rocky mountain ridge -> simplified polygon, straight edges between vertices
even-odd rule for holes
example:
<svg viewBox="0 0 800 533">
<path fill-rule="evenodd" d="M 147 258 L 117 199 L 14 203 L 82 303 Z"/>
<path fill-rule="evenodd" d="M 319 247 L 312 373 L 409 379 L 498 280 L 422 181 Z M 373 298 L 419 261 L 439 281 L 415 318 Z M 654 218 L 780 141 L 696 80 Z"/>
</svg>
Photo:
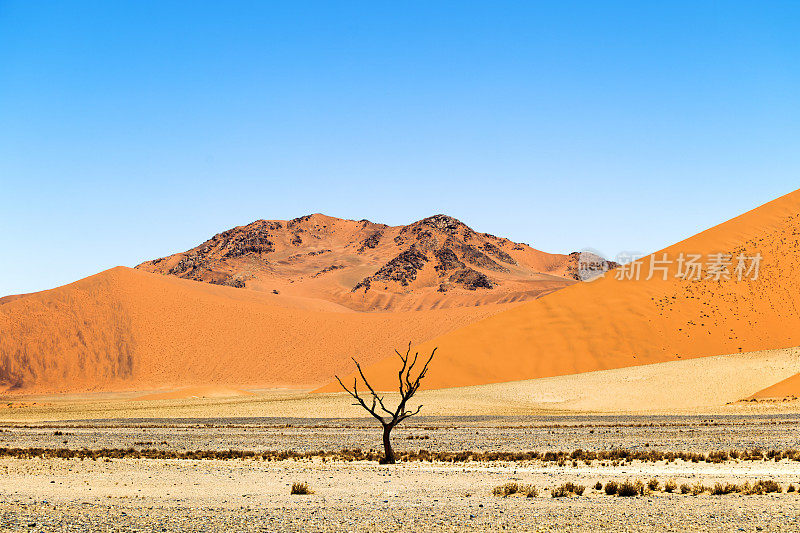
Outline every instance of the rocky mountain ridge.
<svg viewBox="0 0 800 533">
<path fill-rule="evenodd" d="M 549 254 L 507 239 L 476 231 L 454 217 L 438 214 L 404 226 L 390 226 L 363 220 L 355 221 L 313 214 L 286 221 L 261 220 L 222 232 L 188 251 L 141 263 L 137 269 L 204 282 L 329 300 L 354 310 L 422 309 L 524 300 L 542 295 L 576 282 L 577 254 Z"/>
</svg>

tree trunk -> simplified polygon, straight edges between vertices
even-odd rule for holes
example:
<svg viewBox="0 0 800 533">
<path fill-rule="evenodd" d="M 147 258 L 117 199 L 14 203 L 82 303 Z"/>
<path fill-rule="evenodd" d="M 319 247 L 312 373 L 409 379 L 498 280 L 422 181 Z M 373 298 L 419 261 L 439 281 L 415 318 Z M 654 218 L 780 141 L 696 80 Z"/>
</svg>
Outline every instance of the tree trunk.
<svg viewBox="0 0 800 533">
<path fill-rule="evenodd" d="M 395 457 L 391 445 L 390 437 L 390 433 L 393 427 L 392 425 L 385 424 L 383 427 L 383 441 L 385 453 L 381 464 L 395 464 Z"/>
</svg>

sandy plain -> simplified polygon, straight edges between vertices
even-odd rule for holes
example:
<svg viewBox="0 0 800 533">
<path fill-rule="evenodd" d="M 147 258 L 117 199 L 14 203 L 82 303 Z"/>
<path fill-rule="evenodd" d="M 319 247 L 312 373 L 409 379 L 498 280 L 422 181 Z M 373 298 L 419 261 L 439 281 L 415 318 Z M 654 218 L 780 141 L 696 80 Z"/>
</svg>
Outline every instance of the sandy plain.
<svg viewBox="0 0 800 533">
<path fill-rule="evenodd" d="M 786 491 L 789 485 L 800 486 L 800 460 L 729 460 L 718 463 L 682 461 L 481 461 L 411 461 L 388 467 L 373 462 L 315 458 L 270 461 L 256 458 L 208 459 L 75 458 L 17 457 L 5 452 L 0 459 L 0 529 L 12 531 L 476 531 L 492 530 L 531 531 L 791 531 L 800 529 L 800 494 Z M 398 451 L 571 451 L 575 450 L 686 451 L 705 453 L 726 449 L 800 449 L 800 405 L 774 414 L 593 415 L 578 414 L 504 417 L 420 417 L 397 429 L 393 440 Z M 4 423 L 0 429 L 0 448 L 88 449 L 188 451 L 265 450 L 325 451 L 378 448 L 380 433 L 368 418 L 199 418 L 195 419 L 119 418 L 111 420 L 90 420 Z M 592 489 L 595 483 L 629 478 L 682 484 L 753 483 L 763 479 L 777 481 L 784 490 L 779 494 L 727 495 L 666 493 L 662 490 L 625 499 Z M 492 488 L 510 482 L 533 484 L 539 489 L 536 498 L 493 496 Z M 568 481 L 588 487 L 582 496 L 551 498 L 550 490 Z M 289 495 L 293 482 L 308 482 L 315 494 Z"/>
</svg>

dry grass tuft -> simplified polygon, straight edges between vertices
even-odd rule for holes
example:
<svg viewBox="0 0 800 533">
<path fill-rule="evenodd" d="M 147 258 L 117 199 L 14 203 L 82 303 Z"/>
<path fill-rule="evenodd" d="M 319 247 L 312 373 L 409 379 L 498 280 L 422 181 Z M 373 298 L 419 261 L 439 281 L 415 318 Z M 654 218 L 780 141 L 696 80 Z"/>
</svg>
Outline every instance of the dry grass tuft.
<svg viewBox="0 0 800 533">
<path fill-rule="evenodd" d="M 712 495 L 723 495 L 738 492 L 739 488 L 736 484 L 728 483 L 724 484 L 720 483 L 715 483 L 714 487 L 710 491 Z"/>
<path fill-rule="evenodd" d="M 756 495 L 772 493 L 782 493 L 782 486 L 773 480 L 758 480 L 752 487 L 748 487 L 744 490 L 742 490 L 745 494 Z M 746 487 L 749 484 L 745 484 Z"/>
<path fill-rule="evenodd" d="M 800 451 L 794 449 L 762 451 L 758 449 L 740 451 L 714 452 L 707 454 L 688 452 L 668 452 L 649 449 L 637 451 L 618 449 L 594 452 L 577 449 L 572 452 L 558 451 L 537 452 L 533 451 L 520 452 L 434 451 L 421 449 L 414 451 L 398 451 L 395 456 L 399 462 L 431 462 L 435 461 L 451 463 L 474 462 L 527 462 L 538 461 L 565 466 L 569 460 L 574 466 L 579 461 L 589 464 L 598 460 L 604 465 L 618 466 L 637 461 L 644 462 L 673 461 L 718 463 L 731 460 L 746 461 L 800 461 Z M 0 457 L 24 458 L 45 457 L 88 459 L 121 458 L 148 459 L 213 459 L 217 460 L 254 459 L 269 461 L 292 460 L 310 460 L 314 458 L 343 461 L 378 461 L 383 454 L 375 450 L 350 449 L 326 451 L 321 450 L 305 452 L 287 451 L 207 450 L 185 451 L 179 450 L 120 448 L 108 449 L 22 448 L 10 448 L 0 447 Z M 410 440 L 427 440 L 428 435 L 406 437 Z"/>
<path fill-rule="evenodd" d="M 638 479 L 634 481 L 627 479 L 618 485 L 617 496 L 630 497 L 640 495 L 644 495 L 645 491 L 645 486 L 643 482 Z"/>
<path fill-rule="evenodd" d="M 295 495 L 308 495 L 313 494 L 313 491 L 309 485 L 305 482 L 296 482 L 291 485 L 290 494 Z"/>
<path fill-rule="evenodd" d="M 551 490 L 551 496 L 555 498 L 558 497 L 566 497 L 575 495 L 580 496 L 582 495 L 585 489 L 585 486 L 575 484 L 571 482 L 567 482 L 558 487 Z"/>
<path fill-rule="evenodd" d="M 538 491 L 535 486 L 513 482 L 510 482 L 496 487 L 492 491 L 493 495 L 501 497 L 507 497 L 515 494 L 519 494 L 529 498 L 535 497 L 538 495 Z"/>
<path fill-rule="evenodd" d="M 691 486 L 691 493 L 694 497 L 695 496 L 699 495 L 707 491 L 710 491 L 710 489 L 706 487 L 701 483 L 698 482 Z"/>
</svg>

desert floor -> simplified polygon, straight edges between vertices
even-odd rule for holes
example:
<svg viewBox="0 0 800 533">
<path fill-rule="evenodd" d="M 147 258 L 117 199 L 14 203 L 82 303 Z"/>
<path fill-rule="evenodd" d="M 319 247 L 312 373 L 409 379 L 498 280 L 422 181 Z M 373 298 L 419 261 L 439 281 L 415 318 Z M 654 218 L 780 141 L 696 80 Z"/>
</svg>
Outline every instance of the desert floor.
<svg viewBox="0 0 800 533">
<path fill-rule="evenodd" d="M 369 418 L 272 418 L 251 416 L 231 418 L 240 402 L 256 401 L 250 397 L 224 400 L 193 399 L 153 402 L 149 412 L 139 408 L 107 418 L 110 406 L 143 404 L 120 398 L 20 401 L 4 409 L 0 426 L 0 529 L 15 531 L 64 531 L 87 530 L 132 531 L 405 531 L 554 530 L 579 531 L 800 531 L 800 493 L 787 491 L 788 485 L 800 486 L 800 460 L 656 461 L 526 461 L 406 462 L 392 466 L 340 459 L 202 459 L 84 458 L 20 457 L 8 448 L 87 449 L 136 450 L 157 449 L 165 452 L 246 450 L 339 451 L 353 448 L 378 449 L 380 431 Z M 496 451 L 653 450 L 707 453 L 722 450 L 800 450 L 800 407 L 796 402 L 746 403 L 709 413 L 606 415 L 549 413 L 533 416 L 418 416 L 396 429 L 393 438 L 397 451 Z M 783 493 L 762 495 L 653 493 L 632 497 L 609 496 L 592 488 L 597 483 L 631 478 L 692 484 L 738 483 L 774 480 L 782 485 Z M 537 486 L 537 497 L 493 496 L 492 488 L 513 481 Z M 552 498 L 549 490 L 569 481 L 588 487 L 582 496 Z M 141 415 L 161 412 L 173 413 L 227 411 L 228 416 L 154 418 Z M 315 494 L 289 495 L 293 482 L 308 482 Z M 71 420 L 55 420 L 55 413 L 77 415 Z"/>
</svg>

